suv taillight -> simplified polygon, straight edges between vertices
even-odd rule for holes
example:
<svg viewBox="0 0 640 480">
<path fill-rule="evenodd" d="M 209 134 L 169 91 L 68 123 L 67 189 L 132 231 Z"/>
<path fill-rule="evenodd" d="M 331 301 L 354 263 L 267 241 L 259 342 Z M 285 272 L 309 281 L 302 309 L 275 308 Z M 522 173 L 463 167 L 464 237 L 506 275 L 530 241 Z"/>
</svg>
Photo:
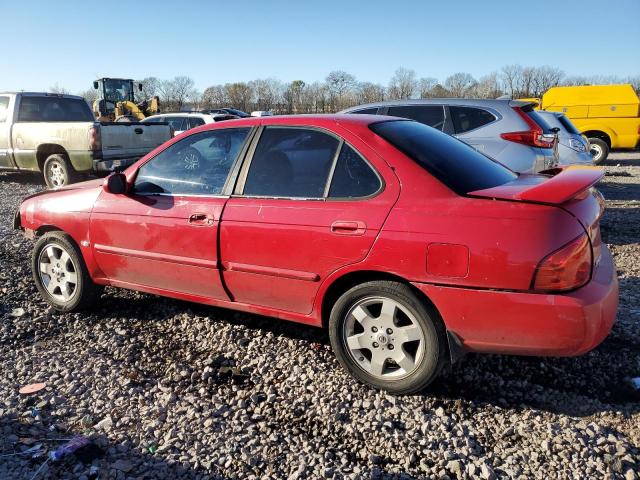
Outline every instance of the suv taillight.
<svg viewBox="0 0 640 480">
<path fill-rule="evenodd" d="M 89 145 L 89 149 L 93 151 L 98 151 L 102 150 L 101 133 L 99 124 L 95 124 L 89 128 L 88 135 Z"/>
<path fill-rule="evenodd" d="M 587 234 L 585 233 L 543 259 L 537 267 L 532 284 L 533 291 L 555 292 L 571 290 L 582 286 L 589 281 L 592 268 L 592 256 L 590 244 Z"/>
<path fill-rule="evenodd" d="M 521 107 L 512 107 L 515 112 L 525 121 L 529 129 L 525 131 L 507 132 L 501 134 L 501 137 L 506 140 L 527 145 L 530 146 L 542 148 L 554 148 L 556 140 L 556 137 L 552 135 L 545 135 L 541 127 L 537 124 L 523 111 Z"/>
</svg>

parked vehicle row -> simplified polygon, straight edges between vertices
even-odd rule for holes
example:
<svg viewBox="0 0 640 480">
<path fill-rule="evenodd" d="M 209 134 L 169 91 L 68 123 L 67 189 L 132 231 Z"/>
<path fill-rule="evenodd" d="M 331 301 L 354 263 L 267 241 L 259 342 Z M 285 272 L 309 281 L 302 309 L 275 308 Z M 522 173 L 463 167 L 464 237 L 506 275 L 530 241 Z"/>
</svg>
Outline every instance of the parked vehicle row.
<svg viewBox="0 0 640 480">
<path fill-rule="evenodd" d="M 176 113 L 170 113 L 153 115 L 144 119 L 141 123 L 147 124 L 160 123 L 165 122 L 169 124 L 175 135 L 179 135 L 185 131 L 203 125 L 220 121 L 238 118 L 241 117 L 225 113 L 212 113 L 190 112 L 178 112 Z"/>
<path fill-rule="evenodd" d="M 558 151 L 558 130 L 548 124 L 547 119 L 534 109 L 535 103 L 512 100 L 460 99 L 434 99 L 393 101 L 358 106 L 345 110 L 341 113 L 388 115 L 412 119 L 454 136 L 492 158 L 497 160 L 517 172 L 530 173 L 547 170 L 554 167 L 579 163 L 591 164 L 590 156 L 567 155 L 564 150 Z"/>
<path fill-rule="evenodd" d="M 27 92 L 0 93 L 0 169 L 42 172 L 45 182 L 49 188 L 57 188 L 79 180 L 86 173 L 108 173 L 114 169 L 129 166 L 141 157 L 171 138 L 170 126 L 157 124 L 97 122 L 87 102 L 80 96 Z"/>
<path fill-rule="evenodd" d="M 546 91 L 541 99 L 527 99 L 537 101 L 539 109 L 563 113 L 575 124 L 577 130 L 588 138 L 595 163 L 599 163 L 607 159 L 610 149 L 631 149 L 640 147 L 640 100 L 631 84 L 622 85 L 596 85 L 553 87 Z"/>
<path fill-rule="evenodd" d="M 567 167 L 544 175 L 518 174 L 442 131 L 471 125 L 480 114 L 450 119 L 451 110 L 441 106 L 443 124 L 438 130 L 410 120 L 372 115 L 294 116 L 249 118 L 203 125 L 160 146 L 122 173 L 33 195 L 23 200 L 13 224 L 36 242 L 32 259 L 33 278 L 42 297 L 57 311 L 74 311 L 94 305 L 106 284 L 329 328 L 332 348 L 341 364 L 361 382 L 396 393 L 416 392 L 432 382 L 444 365 L 469 352 L 564 356 L 586 353 L 607 336 L 615 318 L 618 300 L 616 271 L 608 247 L 601 241 L 599 222 L 605 202 L 593 186 L 603 175 L 600 169 Z M 513 131 L 508 143 L 546 141 L 520 102 L 485 110 Z M 546 168 L 544 160 L 530 155 L 524 169 Z"/>
</svg>

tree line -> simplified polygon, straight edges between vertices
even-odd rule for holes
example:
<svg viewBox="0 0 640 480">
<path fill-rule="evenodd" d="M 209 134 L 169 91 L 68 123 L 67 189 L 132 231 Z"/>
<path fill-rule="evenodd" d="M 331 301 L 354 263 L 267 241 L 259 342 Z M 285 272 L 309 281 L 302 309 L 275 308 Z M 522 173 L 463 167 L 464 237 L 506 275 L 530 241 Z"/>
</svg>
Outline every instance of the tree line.
<svg viewBox="0 0 640 480">
<path fill-rule="evenodd" d="M 496 71 L 476 79 L 471 74 L 462 72 L 454 73 L 441 81 L 432 77 L 418 77 L 415 71 L 402 67 L 397 69 L 387 85 L 358 80 L 354 75 L 342 70 L 331 71 L 323 81 L 307 82 L 300 80 L 285 82 L 272 78 L 212 85 L 200 92 L 196 89 L 194 80 L 187 76 L 178 76 L 172 79 L 161 80 L 155 77 L 148 77 L 138 81 L 144 86 L 141 92 L 136 89 L 136 98 L 140 101 L 156 95 L 160 97 L 162 111 L 166 112 L 187 109 L 200 110 L 223 107 L 233 107 L 244 111 L 267 110 L 277 114 L 300 113 L 331 113 L 356 105 L 387 100 L 444 97 L 469 98 L 495 98 L 505 95 L 515 98 L 538 97 L 553 86 L 569 85 L 631 83 L 640 92 L 640 76 L 622 78 L 614 76 L 568 76 L 560 69 L 548 66 L 524 67 L 520 65 L 507 65 Z M 96 90 L 90 89 L 79 93 L 91 103 L 95 98 Z M 67 93 L 57 85 L 50 90 Z"/>
</svg>

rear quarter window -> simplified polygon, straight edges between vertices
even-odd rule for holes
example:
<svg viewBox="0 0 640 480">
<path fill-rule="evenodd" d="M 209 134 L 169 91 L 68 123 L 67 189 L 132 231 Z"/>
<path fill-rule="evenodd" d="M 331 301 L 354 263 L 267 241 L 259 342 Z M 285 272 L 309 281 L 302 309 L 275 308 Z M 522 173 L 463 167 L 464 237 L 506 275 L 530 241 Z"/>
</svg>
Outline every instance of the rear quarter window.
<svg viewBox="0 0 640 480">
<path fill-rule="evenodd" d="M 388 109 L 388 115 L 393 116 L 411 119 L 419 122 L 439 130 L 443 130 L 445 121 L 444 107 L 441 105 L 412 105 L 408 106 L 393 106 Z"/>
<path fill-rule="evenodd" d="M 386 140 L 458 194 L 463 195 L 476 190 L 490 188 L 510 182 L 517 178 L 516 174 L 501 164 L 480 153 L 460 140 L 416 122 L 399 120 L 374 123 L 369 126 L 372 131 Z"/>
<path fill-rule="evenodd" d="M 486 125 L 496 120 L 496 117 L 488 111 L 480 108 L 455 106 L 449 106 L 449 109 L 453 124 L 455 133 L 458 134 L 464 133 Z"/>
</svg>

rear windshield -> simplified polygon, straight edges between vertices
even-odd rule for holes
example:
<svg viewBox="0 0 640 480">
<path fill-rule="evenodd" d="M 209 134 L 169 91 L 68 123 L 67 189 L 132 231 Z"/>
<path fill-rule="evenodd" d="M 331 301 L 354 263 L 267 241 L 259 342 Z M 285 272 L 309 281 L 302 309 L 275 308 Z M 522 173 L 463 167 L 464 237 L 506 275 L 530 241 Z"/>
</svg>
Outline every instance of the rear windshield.
<svg viewBox="0 0 640 480">
<path fill-rule="evenodd" d="M 399 121 L 388 121 L 371 124 L 369 128 L 393 145 L 411 158 L 450 188 L 459 194 L 464 194 L 477 190 L 495 187 L 510 182 L 517 178 L 517 174 L 457 139 L 416 121 Z"/>
<path fill-rule="evenodd" d="M 52 96 L 23 96 L 20 103 L 18 119 L 19 122 L 93 122 L 95 119 L 91 110 L 85 100 L 81 99 Z"/>
<path fill-rule="evenodd" d="M 523 109 L 528 116 L 539 126 L 542 128 L 544 134 L 552 134 L 551 127 L 543 117 L 536 111 L 532 109 L 528 111 Z"/>
<path fill-rule="evenodd" d="M 564 115 L 560 115 L 557 117 L 559 121 L 568 133 L 580 135 L 581 133 L 568 118 Z"/>
</svg>

